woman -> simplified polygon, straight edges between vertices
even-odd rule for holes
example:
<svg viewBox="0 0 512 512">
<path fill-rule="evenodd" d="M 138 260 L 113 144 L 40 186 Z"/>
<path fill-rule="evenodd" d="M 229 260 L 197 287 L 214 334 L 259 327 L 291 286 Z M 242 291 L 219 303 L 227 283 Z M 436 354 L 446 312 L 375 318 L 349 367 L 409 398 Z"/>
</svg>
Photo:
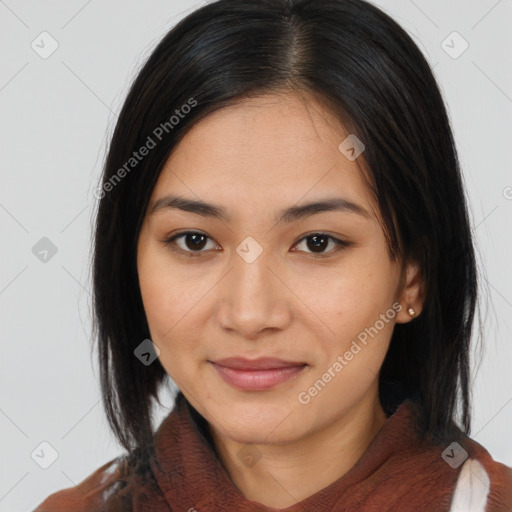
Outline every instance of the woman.
<svg viewBox="0 0 512 512">
<path fill-rule="evenodd" d="M 192 12 L 166 35 L 138 75 L 125 102 L 111 142 L 100 189 L 94 253 L 94 302 L 104 404 L 110 424 L 127 453 L 104 464 L 77 487 L 56 492 L 37 508 L 37 512 L 66 510 L 201 511 L 385 511 L 512 510 L 512 469 L 493 460 L 487 451 L 470 437 L 469 349 L 477 295 L 475 258 L 459 164 L 444 104 L 429 66 L 409 36 L 383 12 L 362 0 L 219 0 Z M 179 388 L 176 405 L 154 433 L 151 408 L 168 376 Z M 460 405 L 460 427 L 454 415 Z"/>
</svg>

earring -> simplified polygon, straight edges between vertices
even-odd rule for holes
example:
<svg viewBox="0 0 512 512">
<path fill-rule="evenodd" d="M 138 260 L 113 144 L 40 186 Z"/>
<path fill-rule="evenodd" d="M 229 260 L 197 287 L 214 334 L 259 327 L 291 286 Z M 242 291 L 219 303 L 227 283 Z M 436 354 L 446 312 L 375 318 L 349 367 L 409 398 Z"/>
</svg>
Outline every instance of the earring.
<svg viewBox="0 0 512 512">
<path fill-rule="evenodd" d="M 409 315 L 412 317 L 416 314 L 414 309 L 411 307 L 409 307 L 407 311 L 408 311 Z"/>
</svg>

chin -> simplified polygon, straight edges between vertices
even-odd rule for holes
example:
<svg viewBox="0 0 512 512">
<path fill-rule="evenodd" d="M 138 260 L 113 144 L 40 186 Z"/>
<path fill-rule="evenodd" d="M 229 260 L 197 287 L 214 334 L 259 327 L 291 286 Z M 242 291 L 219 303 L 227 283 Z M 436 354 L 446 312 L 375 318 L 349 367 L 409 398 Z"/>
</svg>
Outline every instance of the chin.
<svg viewBox="0 0 512 512">
<path fill-rule="evenodd" d="M 229 438 L 238 443 L 243 444 L 269 445 L 272 444 L 286 444 L 295 441 L 299 436 L 297 432 L 292 428 L 288 429 L 283 429 L 278 432 L 275 431 L 275 425 L 263 424 L 257 424 L 253 423 L 245 424 L 238 423 L 234 425 L 223 423 L 223 429 L 229 433 Z"/>
<path fill-rule="evenodd" d="M 250 403 L 246 402 L 237 403 L 228 402 L 224 411 L 217 408 L 212 410 L 213 418 L 222 418 L 221 427 L 223 431 L 229 433 L 229 437 L 236 442 L 247 444 L 278 444 L 290 442 L 299 437 L 298 427 L 303 432 L 308 426 L 291 406 L 287 407 L 282 404 L 269 404 L 263 403 L 257 404 L 255 400 Z"/>
</svg>

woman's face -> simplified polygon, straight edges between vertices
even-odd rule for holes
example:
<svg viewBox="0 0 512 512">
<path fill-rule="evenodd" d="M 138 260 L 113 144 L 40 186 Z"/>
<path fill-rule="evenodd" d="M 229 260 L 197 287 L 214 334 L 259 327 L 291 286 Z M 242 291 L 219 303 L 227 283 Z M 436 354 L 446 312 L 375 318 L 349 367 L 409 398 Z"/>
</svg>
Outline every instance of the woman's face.
<svg viewBox="0 0 512 512">
<path fill-rule="evenodd" d="M 254 97 L 216 112 L 195 125 L 170 156 L 154 189 L 138 243 L 138 269 L 141 293 L 153 343 L 160 349 L 159 361 L 189 401 L 219 432 L 240 443 L 288 442 L 327 427 L 350 412 L 360 401 L 377 398 L 378 373 L 386 353 L 395 322 L 408 321 L 406 287 L 401 285 L 401 267 L 389 258 L 384 235 L 375 213 L 377 209 L 367 189 L 348 141 L 338 149 L 348 135 L 331 114 L 311 99 L 307 103 L 298 95 Z M 244 370 L 224 367 L 221 358 L 277 358 L 287 362 L 274 364 L 282 369 Z M 296 215 L 305 204 L 339 200 L 338 209 L 312 208 Z M 172 196 L 195 202 L 194 212 L 170 205 Z M 213 205 L 223 216 L 213 215 L 212 209 L 198 206 L 202 202 Z M 185 231 L 200 232 L 178 237 L 166 246 L 167 240 Z M 282 211 L 293 209 L 281 219 Z"/>
</svg>

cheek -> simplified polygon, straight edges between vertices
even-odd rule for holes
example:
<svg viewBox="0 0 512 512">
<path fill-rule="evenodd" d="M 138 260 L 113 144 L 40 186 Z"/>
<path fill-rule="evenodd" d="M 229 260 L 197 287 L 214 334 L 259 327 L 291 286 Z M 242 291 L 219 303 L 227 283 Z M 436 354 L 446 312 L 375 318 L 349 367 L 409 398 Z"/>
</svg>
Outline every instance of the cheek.
<svg viewBox="0 0 512 512">
<path fill-rule="evenodd" d="M 352 331 L 351 327 L 358 326 L 362 329 L 371 325 L 392 306 L 398 277 L 395 270 L 386 259 L 384 263 L 379 263 L 377 255 L 370 255 L 358 254 L 357 261 L 348 261 L 338 270 L 330 270 L 323 275 L 318 275 L 314 278 L 322 286 L 314 286 L 306 281 L 302 292 L 320 318 L 325 318 L 327 325 L 338 334 Z"/>
<path fill-rule="evenodd" d="M 143 247 L 139 252 L 138 263 L 138 272 L 141 294 L 147 319 L 152 331 L 160 337 L 166 333 L 178 322 L 182 319 L 197 300 L 197 289 L 187 283 L 187 272 L 180 271 L 180 267 L 170 263 L 170 259 L 161 248 L 157 248 L 150 242 L 147 247 Z"/>
<path fill-rule="evenodd" d="M 172 291 L 176 284 L 174 281 L 173 287 L 169 287 L 170 282 L 165 274 L 161 274 L 156 267 L 148 265 L 147 267 L 142 266 L 139 271 L 139 282 L 144 308 L 148 322 L 153 335 L 158 334 L 159 337 L 172 327 L 174 321 L 174 317 L 177 313 L 176 308 L 172 307 L 176 302 Z"/>
<path fill-rule="evenodd" d="M 322 287 L 314 288 L 314 293 L 309 295 L 309 302 L 314 305 L 314 310 L 329 328 L 324 331 L 326 335 L 320 337 L 324 354 L 318 370 L 321 374 L 327 370 L 337 361 L 338 355 L 343 358 L 344 371 L 336 373 L 341 377 L 335 380 L 340 384 L 349 382 L 356 383 L 364 380 L 363 371 L 370 381 L 379 370 L 387 351 L 393 330 L 397 312 L 393 308 L 395 288 L 398 278 L 397 272 L 387 257 L 386 253 L 381 254 L 377 251 L 358 252 L 358 258 L 347 259 L 339 272 L 332 272 L 321 279 Z"/>
<path fill-rule="evenodd" d="M 182 291 L 178 294 L 179 284 L 167 274 L 160 272 L 158 266 L 147 266 L 141 265 L 139 272 L 139 280 L 143 302 L 150 333 L 150 338 L 160 350 L 159 360 L 168 375 L 177 383 L 183 384 L 182 371 L 187 372 L 187 356 L 190 352 L 191 348 L 187 342 L 188 336 L 183 336 L 182 325 L 188 309 Z"/>
<path fill-rule="evenodd" d="M 144 307 L 152 341 L 156 344 L 160 351 L 159 359 L 167 374 L 178 384 L 187 388 L 192 387 L 191 376 L 197 374 L 197 363 L 204 359 L 203 355 L 204 347 L 196 341 L 204 337 L 200 331 L 201 322 L 197 317 L 201 300 L 213 286 L 207 279 L 196 280 L 179 265 L 171 265 L 165 251 L 153 250 L 141 254 L 138 263 L 139 283 Z"/>
<path fill-rule="evenodd" d="M 138 268 L 139 284 L 144 308 L 152 340 L 159 347 L 161 351 L 165 351 L 167 346 L 172 339 L 181 319 L 186 316 L 188 301 L 186 297 L 185 289 L 181 282 L 184 278 L 172 268 L 156 250 L 147 249 L 140 252 L 138 260 Z"/>
</svg>

